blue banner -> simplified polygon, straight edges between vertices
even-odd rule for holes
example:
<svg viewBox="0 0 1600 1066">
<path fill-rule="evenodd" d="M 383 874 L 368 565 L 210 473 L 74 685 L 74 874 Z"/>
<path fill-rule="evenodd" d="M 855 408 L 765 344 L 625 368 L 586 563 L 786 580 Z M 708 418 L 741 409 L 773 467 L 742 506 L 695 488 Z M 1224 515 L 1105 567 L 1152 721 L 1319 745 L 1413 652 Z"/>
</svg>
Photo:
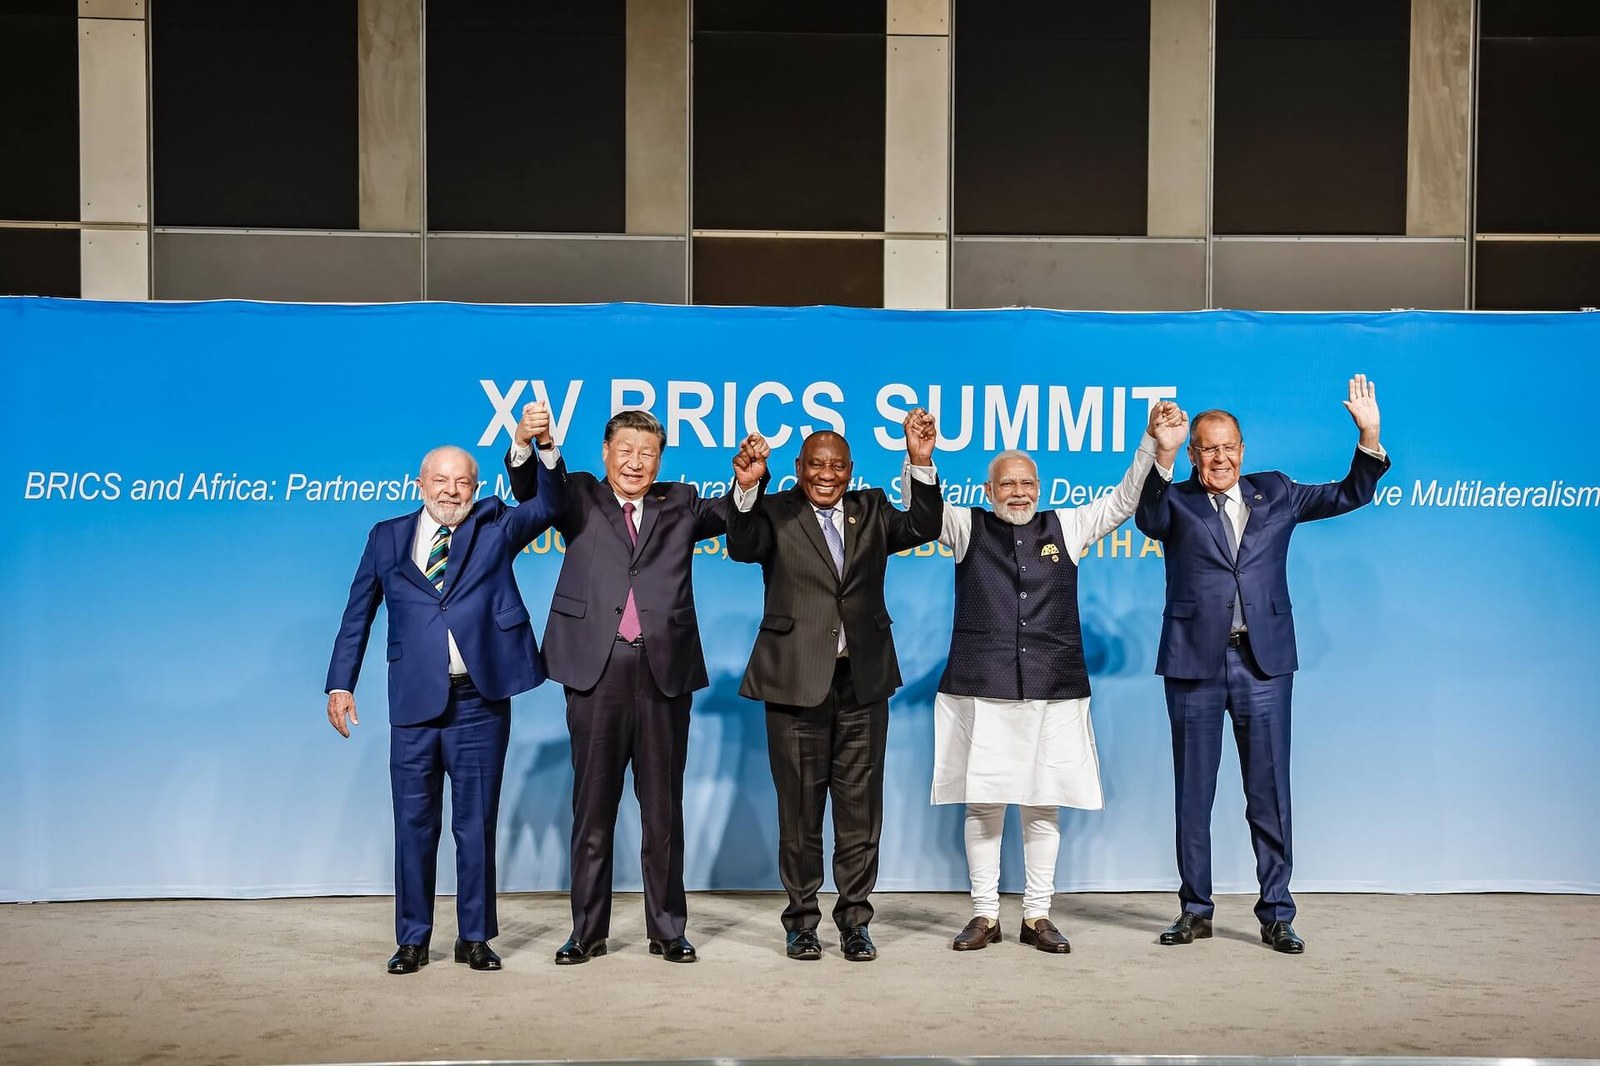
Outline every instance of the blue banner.
<svg viewBox="0 0 1600 1066">
<path fill-rule="evenodd" d="M 1600 707 L 1590 683 L 1600 598 L 1600 484 L 1586 404 L 1600 392 L 1600 314 L 1136 314 L 421 305 L 126 304 L 0 299 L 0 347 L 10 385 L 4 404 L 4 571 L 10 591 L 0 645 L 0 900 L 387 893 L 393 878 L 382 641 L 375 641 L 357 698 L 363 722 L 347 742 L 327 726 L 322 685 L 337 620 L 369 527 L 420 505 L 411 479 L 429 447 L 458 442 L 478 456 L 486 491 L 509 495 L 501 460 L 522 403 L 548 399 L 569 466 L 597 470 L 603 422 L 620 407 L 649 407 L 669 430 L 661 476 L 726 493 L 734 442 L 751 430 L 770 438 L 781 478 L 809 430 L 832 427 L 853 443 L 858 481 L 899 492 L 902 412 L 926 405 L 940 418 L 939 469 L 950 501 L 980 506 L 986 459 L 1000 448 L 1024 447 L 1039 459 L 1043 506 L 1076 506 L 1110 490 L 1129 464 L 1151 402 L 1231 409 L 1243 423 L 1248 470 L 1280 469 L 1305 482 L 1342 477 L 1357 435 L 1340 402 L 1352 372 L 1376 381 L 1392 468 L 1371 507 L 1299 530 L 1289 566 L 1301 646 L 1294 715 L 1296 890 L 1600 892 Z M 1061 890 L 1174 889 L 1172 764 L 1161 682 L 1152 673 L 1164 591 L 1161 552 L 1128 523 L 1083 558 L 1081 602 L 1107 808 L 1062 812 Z M 760 706 L 736 695 L 760 615 L 760 573 L 702 542 L 694 573 L 712 686 L 695 699 L 686 784 L 689 889 L 776 889 L 776 818 Z M 890 563 L 889 600 L 906 686 L 891 705 L 881 889 L 966 889 L 960 808 L 930 806 L 932 697 L 949 641 L 953 564 L 947 550 L 928 546 Z M 501 890 L 565 889 L 572 774 L 559 686 L 516 697 L 499 840 Z M 1217 891 L 1256 889 L 1231 741 L 1213 818 Z M 547 533 L 517 563 L 520 584 L 541 632 L 563 546 Z M 618 839 L 618 889 L 638 887 L 637 809 L 627 800 Z M 1021 888 L 1017 833 L 1008 831 L 1003 887 Z"/>
</svg>

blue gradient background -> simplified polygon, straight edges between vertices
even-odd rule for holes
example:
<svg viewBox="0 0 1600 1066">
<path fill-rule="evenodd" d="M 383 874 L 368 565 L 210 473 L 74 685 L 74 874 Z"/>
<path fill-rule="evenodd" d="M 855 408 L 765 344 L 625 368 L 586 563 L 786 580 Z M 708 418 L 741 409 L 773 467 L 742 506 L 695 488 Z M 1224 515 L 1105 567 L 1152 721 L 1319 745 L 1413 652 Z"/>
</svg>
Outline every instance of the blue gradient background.
<svg viewBox="0 0 1600 1066">
<path fill-rule="evenodd" d="M 837 382 L 859 477 L 884 486 L 899 475 L 902 455 L 873 441 L 882 384 L 944 385 L 948 434 L 961 384 L 1050 385 L 1115 388 L 1166 384 L 1189 411 L 1226 405 L 1244 422 L 1248 470 L 1278 468 L 1309 482 L 1344 474 L 1356 434 L 1340 403 L 1351 372 L 1375 379 L 1402 502 L 1301 528 L 1290 566 L 1300 638 L 1294 749 L 1297 890 L 1600 891 L 1600 726 L 1594 682 L 1600 509 L 1430 509 L 1411 505 L 1414 480 L 1599 484 L 1588 399 L 1600 391 L 1600 315 L 918 312 L 647 307 L 298 306 L 236 303 L 150 305 L 3 298 L 5 571 L 11 588 L 0 634 L 0 900 L 392 892 L 382 640 L 356 693 L 363 723 L 348 742 L 327 727 L 321 688 L 337 620 L 368 528 L 413 504 L 285 501 L 287 475 L 401 478 L 435 443 L 472 446 L 492 489 L 507 437 L 475 447 L 494 410 L 480 381 L 545 380 L 559 408 L 573 378 L 585 382 L 564 441 L 569 466 L 595 469 L 613 377 L 652 381 L 662 416 L 669 379 L 708 382 L 719 401 L 708 423 L 720 434 L 722 388 L 781 380 L 797 401 L 763 403 L 761 429 L 805 421 L 797 397 L 814 380 Z M 1174 889 L 1170 745 L 1159 679 L 1151 674 L 1163 595 L 1160 558 L 1109 556 L 1083 560 L 1082 602 L 1107 809 L 1063 812 L 1061 890 Z M 686 782 L 689 888 L 777 888 L 775 812 L 760 707 L 735 693 L 759 615 L 759 571 L 727 561 L 708 543 L 695 573 L 713 687 L 696 700 Z M 889 596 L 907 686 L 892 705 L 881 889 L 966 889 L 959 807 L 930 807 L 932 693 L 948 642 L 952 562 L 937 554 L 892 561 Z M 571 774 L 559 687 L 518 696 L 501 821 L 501 889 L 565 889 Z M 130 480 L 202 472 L 276 479 L 275 502 L 131 501 Z M 1231 740 L 1214 818 L 1218 891 L 1255 891 Z M 1042 478 L 1109 486 L 1126 469 L 1146 408 L 1130 399 L 1126 450 L 1038 452 Z M 116 500 L 26 500 L 29 471 L 120 471 L 124 496 Z M 663 461 L 664 478 L 726 479 L 729 449 L 701 447 L 689 434 Z M 541 631 L 560 557 L 545 542 L 518 562 L 519 581 Z M 618 837 L 618 888 L 638 887 L 637 811 L 628 799 Z M 982 481 L 982 441 L 936 457 L 945 479 Z M 1021 888 L 1015 829 L 1008 834 L 1003 887 Z M 778 450 L 775 471 L 789 470 L 799 433 Z M 446 834 L 441 890 L 454 866 Z"/>
</svg>

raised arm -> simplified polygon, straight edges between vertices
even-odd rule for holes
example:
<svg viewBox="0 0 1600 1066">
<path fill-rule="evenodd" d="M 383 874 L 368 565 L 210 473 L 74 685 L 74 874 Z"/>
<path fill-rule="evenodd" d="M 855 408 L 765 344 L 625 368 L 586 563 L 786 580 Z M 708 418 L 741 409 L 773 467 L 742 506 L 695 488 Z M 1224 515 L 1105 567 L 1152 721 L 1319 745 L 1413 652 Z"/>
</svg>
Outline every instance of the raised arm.
<svg viewBox="0 0 1600 1066">
<path fill-rule="evenodd" d="M 727 548 L 729 557 L 740 562 L 765 562 L 772 555 L 774 539 L 772 528 L 759 503 L 768 480 L 767 462 L 771 449 L 760 434 L 751 434 L 742 443 L 732 462 L 735 475 L 735 492 L 730 496 L 731 504 L 726 511 Z"/>
<path fill-rule="evenodd" d="M 932 453 L 937 440 L 937 424 L 925 409 L 919 407 L 909 412 L 903 422 L 909 471 L 907 508 L 904 512 L 890 507 L 885 514 L 888 550 L 892 553 L 906 550 L 939 538 L 942 530 L 944 511 L 936 470 L 932 463 Z"/>
<path fill-rule="evenodd" d="M 1075 559 L 1084 545 L 1091 544 L 1115 529 L 1136 513 L 1146 479 L 1155 463 L 1170 469 L 1187 432 L 1187 414 L 1170 401 L 1161 401 L 1151 408 L 1146 430 L 1122 479 L 1112 492 L 1078 508 L 1057 511 L 1070 557 Z"/>
</svg>

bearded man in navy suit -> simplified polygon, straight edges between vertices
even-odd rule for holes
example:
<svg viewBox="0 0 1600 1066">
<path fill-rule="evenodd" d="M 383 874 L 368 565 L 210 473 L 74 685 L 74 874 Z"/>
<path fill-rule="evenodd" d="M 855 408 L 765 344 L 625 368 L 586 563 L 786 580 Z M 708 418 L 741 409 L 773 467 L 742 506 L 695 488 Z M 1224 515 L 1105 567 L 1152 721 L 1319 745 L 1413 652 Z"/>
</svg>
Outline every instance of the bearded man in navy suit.
<svg viewBox="0 0 1600 1066">
<path fill-rule="evenodd" d="M 1238 748 L 1260 892 L 1255 909 L 1264 943 L 1285 954 L 1301 954 L 1305 945 L 1291 924 L 1297 912 L 1291 893 L 1290 714 L 1293 678 L 1298 662 L 1286 566 L 1290 538 L 1298 524 L 1342 515 L 1369 503 L 1390 462 L 1379 441 L 1380 417 L 1373 384 L 1360 374 L 1350 380 L 1345 405 L 1360 434 L 1349 472 L 1338 483 L 1300 484 L 1277 471 L 1240 475 L 1245 446 L 1237 419 L 1226 411 L 1210 410 L 1194 415 L 1188 451 L 1195 470 L 1190 480 L 1174 484 L 1171 470 L 1156 464 L 1147 477 L 1135 521 L 1140 531 L 1164 544 L 1166 600 L 1155 673 L 1162 675 L 1172 734 L 1181 914 L 1159 939 L 1163 945 L 1187 944 L 1213 935 L 1210 821 L 1220 760 L 1224 711 L 1231 715 Z"/>
<path fill-rule="evenodd" d="M 416 512 L 378 523 L 370 532 L 344 611 L 327 675 L 328 720 L 343 737 L 358 721 L 353 693 L 379 603 L 388 604 L 390 767 L 396 838 L 396 952 L 387 965 L 390 974 L 411 974 L 428 963 L 445 777 L 450 777 L 453 833 L 457 852 L 457 937 L 454 960 L 481 971 L 499 971 L 503 962 L 487 943 L 498 934 L 495 894 L 495 840 L 500 790 L 509 737 L 511 696 L 534 688 L 544 680 L 532 626 L 512 569 L 515 557 L 559 516 L 565 503 L 565 469 L 551 449 L 533 463 L 537 488 L 521 506 L 508 506 L 496 496 L 474 502 L 480 486 L 476 461 L 463 449 L 446 446 L 427 453 L 416 482 L 425 505 Z M 551 446 L 548 408 L 529 404 L 523 415 L 547 450 Z"/>
</svg>

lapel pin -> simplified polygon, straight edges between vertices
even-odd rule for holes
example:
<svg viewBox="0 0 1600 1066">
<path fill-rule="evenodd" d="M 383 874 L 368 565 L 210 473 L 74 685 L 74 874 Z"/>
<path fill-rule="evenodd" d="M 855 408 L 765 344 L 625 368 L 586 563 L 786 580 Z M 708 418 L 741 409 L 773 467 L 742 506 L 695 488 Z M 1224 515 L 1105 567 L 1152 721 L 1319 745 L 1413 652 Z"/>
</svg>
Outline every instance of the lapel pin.
<svg viewBox="0 0 1600 1066">
<path fill-rule="evenodd" d="M 847 522 L 850 524 L 856 524 L 856 518 L 853 516 L 847 516 Z"/>
<path fill-rule="evenodd" d="M 664 495 L 657 495 L 654 499 L 658 502 L 664 502 L 666 498 Z"/>
<path fill-rule="evenodd" d="M 1256 493 L 1253 497 L 1253 499 L 1259 501 L 1263 499 L 1262 494 Z"/>
<path fill-rule="evenodd" d="M 1049 543 L 1042 547 L 1040 553 L 1041 557 L 1049 557 L 1052 563 L 1059 563 L 1060 550 L 1055 544 Z"/>
</svg>

